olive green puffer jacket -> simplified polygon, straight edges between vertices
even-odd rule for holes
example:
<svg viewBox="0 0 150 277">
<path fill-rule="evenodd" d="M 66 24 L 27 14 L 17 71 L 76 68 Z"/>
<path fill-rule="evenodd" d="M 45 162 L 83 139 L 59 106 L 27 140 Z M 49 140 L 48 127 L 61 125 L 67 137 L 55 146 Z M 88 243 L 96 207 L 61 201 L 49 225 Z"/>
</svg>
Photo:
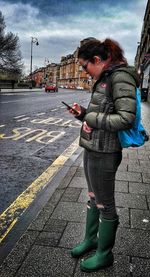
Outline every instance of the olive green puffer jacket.
<svg viewBox="0 0 150 277">
<path fill-rule="evenodd" d="M 133 123 L 135 119 L 136 107 L 136 97 L 135 92 L 138 85 L 138 79 L 137 74 L 134 67 L 122 65 L 120 65 L 109 69 L 103 73 L 98 81 L 94 84 L 90 102 L 87 108 L 81 107 L 82 109 L 81 115 L 76 118 L 82 121 L 86 121 L 87 125 L 93 129 L 91 133 L 84 132 L 83 127 L 81 129 L 79 145 L 91 151 L 100 152 L 104 152 L 109 153 L 121 151 L 121 147 L 120 143 L 118 139 L 118 130 L 123 130 L 131 128 Z"/>
</svg>

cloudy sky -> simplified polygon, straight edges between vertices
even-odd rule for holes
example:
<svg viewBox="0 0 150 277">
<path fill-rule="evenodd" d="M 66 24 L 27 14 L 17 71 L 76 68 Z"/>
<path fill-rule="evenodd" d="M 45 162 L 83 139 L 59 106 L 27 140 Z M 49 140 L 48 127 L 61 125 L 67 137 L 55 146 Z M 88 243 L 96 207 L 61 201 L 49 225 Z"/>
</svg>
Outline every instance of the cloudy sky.
<svg viewBox="0 0 150 277">
<path fill-rule="evenodd" d="M 81 40 L 87 37 L 95 37 L 102 40 L 108 37 L 112 38 L 118 41 L 124 49 L 126 58 L 130 64 L 133 64 L 137 48 L 137 43 L 140 39 L 143 21 L 147 0 L 73 0 L 0 0 L 0 9 L 5 18 L 6 28 L 6 32 L 11 31 L 19 36 L 23 60 L 25 67 L 25 74 L 29 73 L 30 67 L 30 57 L 31 37 L 35 37 L 38 38 L 39 46 L 33 45 L 33 69 L 44 66 L 45 62 L 45 59 L 51 62 L 59 63 L 62 56 L 73 53 L 79 45 Z"/>
</svg>

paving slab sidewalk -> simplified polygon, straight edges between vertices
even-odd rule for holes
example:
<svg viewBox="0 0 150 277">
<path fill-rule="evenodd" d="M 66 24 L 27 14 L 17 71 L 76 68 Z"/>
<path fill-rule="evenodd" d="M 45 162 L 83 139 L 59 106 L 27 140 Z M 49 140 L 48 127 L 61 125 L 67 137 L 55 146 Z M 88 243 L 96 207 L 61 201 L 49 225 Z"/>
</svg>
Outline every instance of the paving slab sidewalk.
<svg viewBox="0 0 150 277">
<path fill-rule="evenodd" d="M 80 269 L 80 260 L 71 258 L 70 253 L 70 249 L 84 237 L 85 225 L 87 194 L 87 189 L 83 169 L 82 157 L 83 153 L 79 154 L 76 162 L 71 167 L 51 197 L 20 239 L 0 267 L 0 277 L 9 277 L 13 276 L 20 277 L 41 277 L 45 276 L 50 277 L 84 277 L 88 276 L 97 277 L 150 277 L 150 271 L 150 198 L 150 140 L 143 147 L 132 149 L 123 150 L 123 160 L 116 176 L 116 192 L 115 190 L 117 208 L 120 219 L 120 224 L 117 233 L 116 243 L 114 249 L 115 262 L 113 266 L 107 269 L 91 273 L 83 273 Z M 143 118 L 147 129 L 150 132 L 149 124 L 150 106 L 144 105 L 145 111 Z"/>
</svg>

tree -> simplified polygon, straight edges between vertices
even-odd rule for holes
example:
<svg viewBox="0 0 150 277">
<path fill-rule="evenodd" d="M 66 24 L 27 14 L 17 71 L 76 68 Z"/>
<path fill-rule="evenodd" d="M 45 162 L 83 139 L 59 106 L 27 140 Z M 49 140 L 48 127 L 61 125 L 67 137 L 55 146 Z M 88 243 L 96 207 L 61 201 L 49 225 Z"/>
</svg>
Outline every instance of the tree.
<svg viewBox="0 0 150 277">
<path fill-rule="evenodd" d="M 0 12 L 0 71 L 2 74 L 6 74 L 9 76 L 16 76 L 16 77 L 21 74 L 23 66 L 21 54 L 20 49 L 19 40 L 18 36 L 14 34 L 11 32 L 5 33 L 5 27 L 6 27 L 5 23 L 4 18 L 1 11 Z"/>
</svg>

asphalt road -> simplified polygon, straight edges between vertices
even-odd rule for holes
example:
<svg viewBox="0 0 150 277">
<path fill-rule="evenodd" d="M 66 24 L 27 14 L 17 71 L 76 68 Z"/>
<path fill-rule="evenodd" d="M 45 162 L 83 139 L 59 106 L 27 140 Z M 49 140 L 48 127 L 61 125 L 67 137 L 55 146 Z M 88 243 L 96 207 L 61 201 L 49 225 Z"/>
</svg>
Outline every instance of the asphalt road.
<svg viewBox="0 0 150 277">
<path fill-rule="evenodd" d="M 28 188 L 28 187 L 46 168 L 50 166 L 55 159 L 78 137 L 81 123 L 76 120 L 66 109 L 60 101 L 64 101 L 71 105 L 74 102 L 78 102 L 86 107 L 90 97 L 90 93 L 83 91 L 79 91 L 59 89 L 59 93 L 45 93 L 44 90 L 33 92 L 8 93 L 0 94 L 0 169 L 0 214 L 5 211 L 10 204 L 24 191 Z"/>
</svg>

